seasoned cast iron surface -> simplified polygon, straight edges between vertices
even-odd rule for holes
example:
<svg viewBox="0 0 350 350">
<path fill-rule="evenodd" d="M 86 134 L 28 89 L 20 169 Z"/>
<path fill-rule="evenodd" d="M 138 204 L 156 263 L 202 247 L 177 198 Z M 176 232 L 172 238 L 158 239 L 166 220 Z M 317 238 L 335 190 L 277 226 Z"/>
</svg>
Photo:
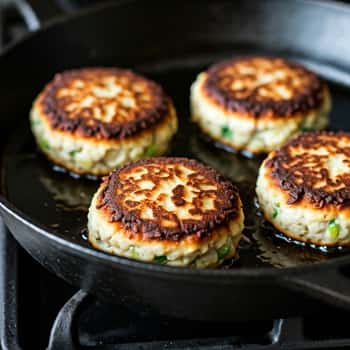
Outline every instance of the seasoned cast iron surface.
<svg viewBox="0 0 350 350">
<path fill-rule="evenodd" d="M 326 254 L 309 247 L 303 247 L 285 242 L 273 228 L 262 217 L 255 203 L 255 184 L 257 172 L 262 158 L 249 158 L 217 149 L 211 144 L 203 140 L 196 128 L 189 121 L 189 88 L 198 73 L 214 60 L 212 59 L 198 63 L 194 59 L 189 61 L 159 64 L 148 67 L 135 67 L 135 70 L 161 83 L 167 92 L 174 100 L 180 121 L 180 127 L 169 154 L 175 156 L 184 156 L 197 159 L 212 166 L 231 179 L 239 187 L 246 216 L 244 235 L 237 259 L 227 264 L 224 268 L 255 267 L 263 266 L 286 267 L 313 263 L 337 256 L 343 252 L 333 252 Z M 51 231 L 60 233 L 81 245 L 89 246 L 86 237 L 87 210 L 92 196 L 100 183 L 92 179 L 75 178 L 53 167 L 37 150 L 29 128 L 28 115 L 23 115 L 18 126 L 9 137 L 8 143 L 4 150 L 2 169 L 2 191 L 16 207 Z M 350 110 L 350 90 L 330 83 L 333 104 L 331 129 L 339 129 L 350 130 L 349 114 Z"/>
</svg>

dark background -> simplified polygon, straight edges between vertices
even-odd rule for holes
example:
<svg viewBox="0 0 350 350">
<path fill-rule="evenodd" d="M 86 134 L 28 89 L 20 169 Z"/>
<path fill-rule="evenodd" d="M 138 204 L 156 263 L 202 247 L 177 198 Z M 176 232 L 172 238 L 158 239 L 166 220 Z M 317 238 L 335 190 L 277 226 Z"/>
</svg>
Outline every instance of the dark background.
<svg viewBox="0 0 350 350">
<path fill-rule="evenodd" d="M 43 14 L 45 13 L 44 19 L 48 16 L 53 17 L 58 14 L 64 13 L 64 11 L 68 11 L 75 10 L 82 6 L 89 6 L 107 1 L 105 0 L 27 0 L 39 14 L 39 18 L 43 18 Z M 341 2 L 350 3 L 350 0 L 337 0 L 336 2 Z M 108 2 L 115 1 L 119 1 L 117 0 L 107 0 Z M 287 0 L 280 0 L 283 1 L 289 1 Z M 318 0 L 321 2 L 322 0 Z M 148 1 L 144 0 L 142 1 Z"/>
</svg>

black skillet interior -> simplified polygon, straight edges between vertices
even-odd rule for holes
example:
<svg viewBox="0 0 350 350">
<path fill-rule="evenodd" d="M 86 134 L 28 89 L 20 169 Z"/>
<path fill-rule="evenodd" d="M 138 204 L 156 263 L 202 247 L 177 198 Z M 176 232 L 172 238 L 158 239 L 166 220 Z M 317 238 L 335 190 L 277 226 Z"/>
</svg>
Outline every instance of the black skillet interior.
<svg viewBox="0 0 350 350">
<path fill-rule="evenodd" d="M 110 48 L 111 37 L 105 37 L 106 49 L 97 41 L 102 30 L 94 32 L 81 26 L 69 39 L 69 27 L 60 36 L 64 43 L 58 43 L 56 48 L 47 37 L 32 41 L 32 51 L 41 49 L 41 40 L 46 44 L 45 48 L 52 51 L 28 58 L 27 67 L 18 67 L 18 72 L 13 74 L 18 78 L 23 73 L 26 78 L 18 91 L 23 100 L 11 122 L 6 124 L 7 136 L 2 148 L 1 191 L 14 206 L 51 232 L 64 237 L 80 245 L 89 246 L 86 237 L 86 215 L 90 200 L 98 185 L 97 181 L 73 177 L 68 174 L 53 169 L 52 165 L 37 151 L 29 128 L 28 115 L 31 102 L 45 82 L 49 80 L 55 72 L 65 68 L 92 65 L 117 65 L 128 66 L 161 83 L 167 92 L 174 100 L 180 121 L 180 127 L 169 154 L 196 158 L 214 167 L 234 181 L 238 186 L 242 195 L 247 219 L 239 259 L 229 263 L 224 267 L 258 267 L 263 266 L 284 267 L 301 265 L 330 259 L 345 252 L 332 252 L 325 254 L 310 248 L 297 246 L 275 237 L 278 233 L 264 221 L 255 205 L 254 192 L 257 171 L 262 158 L 248 158 L 220 150 L 202 139 L 198 132 L 189 122 L 189 88 L 197 74 L 214 62 L 233 56 L 257 54 L 278 55 L 303 63 L 329 80 L 333 101 L 331 130 L 341 129 L 350 130 L 350 78 L 341 68 L 342 62 L 333 63 L 286 47 L 280 43 L 274 47 L 275 38 L 271 37 L 267 45 L 257 37 L 250 44 L 242 43 L 240 38 L 229 40 L 219 31 L 228 30 L 220 26 L 226 21 L 225 12 L 233 14 L 240 7 L 248 6 L 248 10 L 256 11 L 262 3 L 252 1 L 247 5 L 240 1 L 236 7 L 223 0 L 220 5 L 209 5 L 215 20 L 209 23 L 213 28 L 207 40 L 203 40 L 203 33 L 197 32 L 194 24 L 190 29 L 193 36 L 188 43 L 174 42 L 173 54 L 160 53 L 162 42 L 164 51 L 171 51 L 164 35 L 158 38 L 158 46 L 147 47 L 139 41 L 144 57 L 121 38 L 118 44 L 125 42 L 124 53 L 118 52 L 118 46 Z M 199 4 L 192 3 L 184 13 L 185 21 Z M 90 44 L 78 38 L 90 35 L 91 47 L 85 47 Z M 300 21 L 308 17 L 308 6 L 300 2 L 306 8 Z M 145 43 L 152 35 L 144 27 Z M 282 2 L 271 1 L 275 12 Z M 285 32 L 287 42 L 296 33 Z M 267 6 L 260 9 L 264 16 L 270 10 Z M 146 16 L 139 7 L 135 16 Z M 259 21 L 255 21 L 255 30 L 259 32 Z M 179 12 L 179 7 L 171 3 L 174 11 Z M 59 34 L 58 30 L 53 29 L 50 35 Z M 18 53 L 12 65 L 18 64 Z M 106 19 L 106 25 L 109 29 L 111 20 Z M 12 96 L 9 100 L 13 104 L 16 97 Z M 265 19 L 261 19 L 260 26 L 264 26 Z M 307 45 L 307 37 L 300 46 Z M 59 53 L 62 58 L 61 62 L 56 58 Z M 6 79 L 7 72 L 0 68 Z M 68 51 L 61 52 L 65 44 Z M 39 66 L 46 61 L 48 66 Z M 288 10 L 282 11 L 286 17 Z M 25 69 L 33 69 L 31 74 Z M 98 29 L 102 25 L 96 22 Z M 6 59 L 11 59 L 11 53 Z"/>
<path fill-rule="evenodd" d="M 332 258 L 343 252 L 331 252 L 325 254 L 309 247 L 302 247 L 275 237 L 279 233 L 265 222 L 255 204 L 255 183 L 257 173 L 262 157 L 248 158 L 241 155 L 229 153 L 219 149 L 202 138 L 199 132 L 189 121 L 189 91 L 191 83 L 199 72 L 213 62 L 232 56 L 232 52 L 223 50 L 212 56 L 203 57 L 195 55 L 190 56 L 192 61 L 189 67 L 187 59 L 174 62 L 156 62 L 149 66 L 134 68 L 161 83 L 175 102 L 180 120 L 179 131 L 168 154 L 198 159 L 215 168 L 238 184 L 243 199 L 246 217 L 246 226 L 238 260 L 229 262 L 225 267 L 253 267 L 266 266 L 283 267 L 307 264 Z M 38 152 L 29 128 L 27 115 L 24 115 L 19 125 L 13 131 L 5 148 L 2 166 L 2 191 L 16 207 L 51 231 L 60 233 L 79 244 L 88 246 L 85 232 L 87 211 L 91 199 L 99 184 L 98 180 L 79 178 L 74 177 L 53 166 Z M 332 113 L 331 129 L 341 129 L 350 130 L 350 123 L 347 117 L 350 113 L 350 90 L 330 82 L 334 106 Z M 261 50 L 236 50 L 234 54 L 262 54 Z M 313 61 L 313 68 L 317 70 L 317 63 Z"/>
</svg>

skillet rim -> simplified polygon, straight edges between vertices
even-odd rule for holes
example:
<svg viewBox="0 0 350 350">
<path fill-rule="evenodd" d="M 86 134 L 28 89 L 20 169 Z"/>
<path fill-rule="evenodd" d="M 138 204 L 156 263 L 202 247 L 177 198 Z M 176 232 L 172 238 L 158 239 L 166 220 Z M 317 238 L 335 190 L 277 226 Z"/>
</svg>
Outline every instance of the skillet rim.
<svg viewBox="0 0 350 350">
<path fill-rule="evenodd" d="M 128 4 L 139 2 L 141 0 L 119 0 L 116 2 L 112 0 L 105 0 L 103 3 L 94 5 L 84 9 L 84 8 L 68 14 L 62 14 L 43 23 L 40 23 L 40 28 L 37 30 L 23 34 L 21 38 L 5 46 L 0 53 L 0 60 L 2 59 L 14 49 L 18 46 L 45 31 L 61 24 L 90 15 L 109 8 L 122 6 Z M 339 0 L 290 0 L 300 4 L 316 6 L 323 8 L 331 8 L 343 12 L 347 12 L 350 17 L 350 4 L 344 3 Z M 267 0 L 272 2 L 279 3 L 279 0 Z M 247 0 L 252 2 L 256 2 L 259 0 Z M 199 2 L 204 0 L 195 0 Z M 150 0 L 154 2 L 158 0 Z"/>
<path fill-rule="evenodd" d="M 123 257 L 112 255 L 81 244 L 59 232 L 53 232 L 21 211 L 0 192 L 0 209 L 12 219 L 17 221 L 26 226 L 33 232 L 37 233 L 53 243 L 62 246 L 66 249 L 80 255 L 84 255 L 97 260 L 122 266 L 124 268 L 134 268 L 140 271 L 148 271 L 171 274 L 174 277 L 196 276 L 209 277 L 222 277 L 224 282 L 226 278 L 235 277 L 248 278 L 268 278 L 285 276 L 288 272 L 288 277 L 302 275 L 308 272 L 328 268 L 336 269 L 350 262 L 350 254 L 311 264 L 292 267 L 277 268 L 275 267 L 244 267 L 237 269 L 193 269 L 186 267 L 175 267 L 143 262 Z M 60 26 L 62 24 L 105 10 L 106 8 L 117 7 L 137 2 L 140 0 L 121 0 L 117 2 L 108 1 L 67 15 L 62 15 L 47 22 L 38 30 L 34 32 L 25 34 L 21 39 L 5 47 L 0 54 L 0 61 L 18 47 L 32 38 L 49 29 Z M 350 16 L 350 5 L 336 1 L 326 0 L 292 0 L 297 3 L 325 8 L 331 8 L 337 11 L 346 12 Z M 270 1 L 278 3 L 278 0 L 270 0 Z"/>
<path fill-rule="evenodd" d="M 40 223 L 20 211 L 0 193 L 0 208 L 10 216 L 12 220 L 18 221 L 26 226 L 33 232 L 40 234 L 46 239 L 78 254 L 82 254 L 93 258 L 99 261 L 103 260 L 105 262 L 120 265 L 126 268 L 134 268 L 138 270 L 149 271 L 172 274 L 174 276 L 202 276 L 225 277 L 260 277 L 281 277 L 288 271 L 288 277 L 302 275 L 308 272 L 326 268 L 333 268 L 337 269 L 350 262 L 350 255 L 346 255 L 341 257 L 336 257 L 328 260 L 307 265 L 280 268 L 272 267 L 258 267 L 254 268 L 250 267 L 244 267 L 236 269 L 217 269 L 213 268 L 203 269 L 196 269 L 185 267 L 175 267 L 140 261 L 109 254 L 105 252 L 97 250 L 92 247 L 83 245 L 70 238 L 65 237 L 62 233 L 58 232 L 54 233 L 47 229 Z"/>
</svg>

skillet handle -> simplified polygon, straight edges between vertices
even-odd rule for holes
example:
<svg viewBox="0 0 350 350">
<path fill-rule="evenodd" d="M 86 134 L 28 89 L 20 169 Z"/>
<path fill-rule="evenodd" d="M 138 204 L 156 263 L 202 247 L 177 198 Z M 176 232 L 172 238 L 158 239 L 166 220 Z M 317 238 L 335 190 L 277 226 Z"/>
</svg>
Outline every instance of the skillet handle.
<svg viewBox="0 0 350 350">
<path fill-rule="evenodd" d="M 26 26 L 28 31 L 32 32 L 38 30 L 42 25 L 42 20 L 46 22 L 47 21 L 58 16 L 61 16 L 72 12 L 78 9 L 79 6 L 74 4 L 74 2 L 67 0 L 44 0 L 40 1 L 28 0 L 0 0 L 0 16 L 2 11 L 8 8 L 15 9 L 22 18 Z M 88 6 L 88 0 L 86 2 Z"/>
<path fill-rule="evenodd" d="M 24 0 L 8 0 L 4 3 L 9 7 L 13 7 L 19 14 L 22 18 L 29 32 L 30 31 L 35 31 L 39 29 L 41 25 L 39 19 L 37 15 L 28 1 Z"/>
<path fill-rule="evenodd" d="M 288 288 L 297 291 L 314 299 L 317 299 L 326 303 L 337 306 L 343 309 L 345 308 L 350 310 L 350 276 L 348 277 L 339 269 L 327 268 L 329 269 L 320 269 L 304 274 L 301 276 L 290 276 L 284 278 L 284 285 Z"/>
</svg>

